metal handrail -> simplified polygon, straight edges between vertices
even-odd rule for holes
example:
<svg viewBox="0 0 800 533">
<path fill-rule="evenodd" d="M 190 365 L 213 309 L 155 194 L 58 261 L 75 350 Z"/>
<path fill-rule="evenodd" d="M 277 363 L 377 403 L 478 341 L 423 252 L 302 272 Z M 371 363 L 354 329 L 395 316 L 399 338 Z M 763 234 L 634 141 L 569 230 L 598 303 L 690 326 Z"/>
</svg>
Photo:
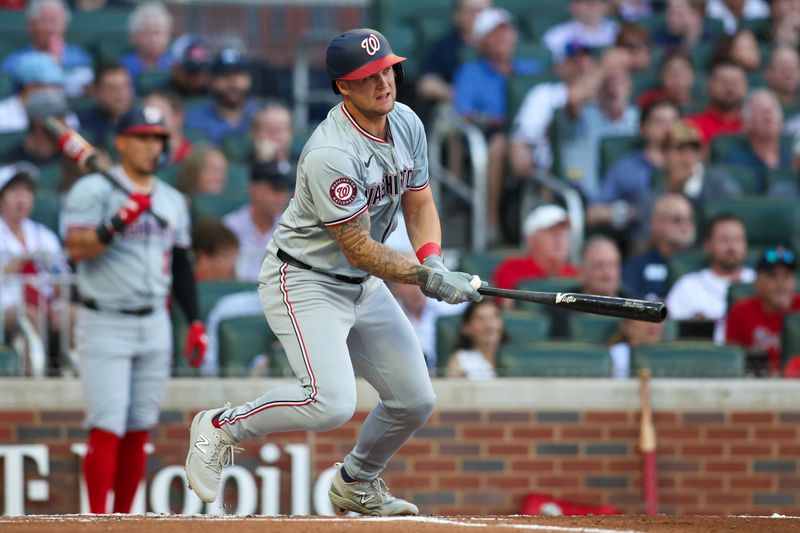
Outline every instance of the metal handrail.
<svg viewBox="0 0 800 533">
<path fill-rule="evenodd" d="M 484 136 L 480 129 L 462 119 L 449 106 L 440 105 L 436 109 L 428 141 L 430 184 L 437 203 L 441 202 L 442 186 L 469 204 L 472 210 L 471 225 L 471 250 L 476 251 L 485 251 L 487 243 L 487 210 L 488 146 Z M 442 163 L 443 147 L 448 141 L 452 133 L 461 133 L 467 142 L 468 155 L 471 160 L 472 177 L 471 184 L 449 171 Z"/>
</svg>

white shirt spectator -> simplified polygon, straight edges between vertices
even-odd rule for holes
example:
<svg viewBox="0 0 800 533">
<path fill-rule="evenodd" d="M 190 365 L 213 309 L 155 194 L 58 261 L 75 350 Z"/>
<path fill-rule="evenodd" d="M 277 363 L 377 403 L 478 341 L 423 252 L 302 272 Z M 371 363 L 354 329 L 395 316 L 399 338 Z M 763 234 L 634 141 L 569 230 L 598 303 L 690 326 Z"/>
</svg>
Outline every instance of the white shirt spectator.
<svg viewBox="0 0 800 533">
<path fill-rule="evenodd" d="M 465 378 L 473 380 L 485 380 L 497 378 L 495 369 L 490 362 L 486 359 L 482 353 L 476 350 L 458 350 L 451 356 L 457 359 L 459 367 Z"/>
<path fill-rule="evenodd" d="M 609 347 L 609 351 L 612 367 L 612 378 L 625 379 L 630 377 L 630 370 L 631 348 L 627 342 L 620 342 Z"/>
<path fill-rule="evenodd" d="M 699 271 L 687 273 L 677 280 L 668 294 L 665 302 L 671 319 L 680 320 L 692 319 L 701 316 L 709 320 L 718 320 L 724 316 L 727 310 L 727 295 L 730 282 L 727 278 L 719 276 L 709 269 L 705 268 Z M 755 280 L 755 271 L 748 267 L 743 267 L 741 273 L 739 282 L 750 283 Z"/>
<path fill-rule="evenodd" d="M 200 370 L 200 375 L 215 377 L 219 376 L 219 346 L 218 329 L 221 322 L 227 319 L 249 316 L 263 316 L 263 310 L 256 291 L 249 291 L 226 295 L 219 299 L 208 315 L 206 322 L 208 345 L 206 355 Z"/>
<path fill-rule="evenodd" d="M 236 234 L 239 242 L 239 252 L 236 264 L 236 273 L 237 279 L 249 281 L 257 280 L 266 254 L 266 247 L 271 239 L 280 219 L 280 214 L 276 216 L 272 228 L 265 233 L 261 232 L 255 224 L 252 217 L 252 207 L 249 203 L 239 209 L 224 216 L 222 221 L 228 228 Z"/>
<path fill-rule="evenodd" d="M 550 51 L 556 63 L 562 62 L 565 52 L 568 43 L 577 42 L 589 48 L 603 48 L 612 45 L 615 41 L 619 28 L 618 22 L 605 18 L 597 28 L 588 27 L 575 20 L 567 21 L 556 25 L 547 30 L 542 37 L 543 43 Z"/>
<path fill-rule="evenodd" d="M 738 24 L 737 20 L 723 0 L 709 0 L 706 6 L 706 15 L 710 18 L 720 19 L 723 24 L 724 31 L 730 35 L 736 32 Z M 743 11 L 743 19 L 747 20 L 754 19 L 766 18 L 770 17 L 770 10 L 768 4 L 763 0 L 745 0 Z"/>
<path fill-rule="evenodd" d="M 8 227 L 4 220 L 0 219 L 0 277 L 7 264 L 16 258 L 27 257 L 35 258 L 37 265 L 37 270 L 44 270 L 48 272 L 67 270 L 63 259 L 63 250 L 57 237 L 53 232 L 43 225 L 28 219 L 23 220 L 21 225 L 25 241 L 21 243 Z M 6 309 L 18 306 L 22 303 L 22 286 L 18 279 L 10 280 L 4 280 L 0 288 L 0 309 Z M 41 291 L 46 295 L 52 294 L 52 288 L 45 288 Z"/>
<path fill-rule="evenodd" d="M 512 127 L 512 140 L 523 142 L 531 147 L 533 151 L 533 160 L 537 167 L 548 169 L 552 168 L 553 156 L 547 130 L 552 121 L 557 110 L 565 107 L 568 101 L 569 91 L 565 82 L 544 82 L 536 85 L 529 90 L 525 97 Z"/>
</svg>

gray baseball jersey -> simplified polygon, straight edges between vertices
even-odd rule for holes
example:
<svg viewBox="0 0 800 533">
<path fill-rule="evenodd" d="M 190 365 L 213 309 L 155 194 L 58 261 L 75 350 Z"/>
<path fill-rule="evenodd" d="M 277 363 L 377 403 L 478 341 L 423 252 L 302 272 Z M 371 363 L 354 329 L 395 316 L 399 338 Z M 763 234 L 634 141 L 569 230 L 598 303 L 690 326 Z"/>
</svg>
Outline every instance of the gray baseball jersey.
<svg viewBox="0 0 800 533">
<path fill-rule="evenodd" d="M 170 291 L 172 247 L 190 247 L 190 224 L 186 202 L 181 193 L 162 181 L 156 179 L 151 196 L 152 209 L 168 222 L 167 227 L 163 229 L 152 215 L 145 213 L 118 235 L 100 256 L 77 264 L 77 285 L 81 297 L 94 300 L 100 305 L 112 309 L 132 308 L 162 305 Z M 92 174 L 81 179 L 72 187 L 66 198 L 64 224 L 66 228 L 82 226 L 96 227 L 116 214 L 129 196 L 99 174 Z M 110 170 L 130 190 L 135 190 L 135 186 L 125 174 L 120 165 Z"/>
<path fill-rule="evenodd" d="M 371 222 L 371 237 L 383 243 L 395 226 L 401 195 L 408 190 L 421 190 L 428 186 L 427 142 L 423 125 L 415 113 L 406 105 L 396 102 L 394 108 L 388 115 L 389 129 L 389 142 L 369 134 L 360 127 L 342 104 L 335 106 L 310 137 L 299 159 L 295 193 L 282 217 L 268 249 L 274 253 L 277 248 L 322 272 L 359 277 L 367 274 L 349 264 L 328 227 L 345 223 L 368 211 Z"/>
</svg>

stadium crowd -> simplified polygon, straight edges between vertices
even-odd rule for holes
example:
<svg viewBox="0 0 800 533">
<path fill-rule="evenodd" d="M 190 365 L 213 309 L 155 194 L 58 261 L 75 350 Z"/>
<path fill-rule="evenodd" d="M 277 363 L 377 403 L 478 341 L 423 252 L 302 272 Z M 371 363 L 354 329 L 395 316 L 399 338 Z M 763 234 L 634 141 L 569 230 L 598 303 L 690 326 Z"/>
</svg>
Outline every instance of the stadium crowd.
<svg viewBox="0 0 800 533">
<path fill-rule="evenodd" d="M 482 379 L 517 373 L 537 373 L 536 353 L 557 368 L 559 346 L 602 351 L 610 376 L 626 378 L 634 372 L 632 354 L 650 344 L 689 339 L 743 348 L 743 376 L 800 376 L 800 296 L 796 291 L 800 147 L 800 2 L 793 0 L 572 0 L 520 3 L 484 0 L 455 0 L 451 28 L 445 20 L 409 70 L 401 99 L 433 121 L 432 106 L 445 106 L 482 131 L 488 150 L 486 206 L 490 251 L 451 249 L 449 254 L 499 287 L 568 291 L 666 301 L 671 319 L 664 325 L 583 316 L 556 310 L 515 306 L 508 300 L 453 307 L 425 298 L 416 286 L 391 287 L 418 334 L 432 374 Z M 20 317 L 57 312 L 55 289 L 25 281 L 25 275 L 69 271 L 61 246 L 58 212 L 65 193 L 86 171 L 65 158 L 44 125 L 49 116 L 78 131 L 110 162 L 115 161 L 114 134 L 117 121 L 136 103 L 160 108 L 171 135 L 158 176 L 184 194 L 193 219 L 193 261 L 211 344 L 201 375 L 260 375 L 281 372 L 279 345 L 264 343 L 237 344 L 251 338 L 238 319 L 262 315 L 254 289 L 265 248 L 290 197 L 299 150 L 313 124 L 294 124 L 289 102 L 261 87 L 253 75 L 254 61 L 243 47 L 219 46 L 212 39 L 192 34 L 176 35 L 169 7 L 157 2 L 32 0 L 0 3 L 4 9 L 25 9 L 28 41 L 6 51 L 0 62 L 0 85 L 8 88 L 0 100 L 0 262 L 5 278 L 0 291 L 6 341 L 18 335 Z M 570 262 L 570 218 L 566 209 L 541 189 L 537 208 L 518 217 L 519 198 L 535 174 L 553 175 L 580 192 L 586 224 L 582 255 Z M 98 46 L 88 50 L 66 39 L 71 19 L 89 8 L 126 11 L 128 45 L 110 51 Z M 471 179 L 466 145 L 453 135 L 443 163 L 461 180 Z M 439 206 L 444 219 L 464 206 L 446 197 Z M 401 222 L 391 245 L 410 253 Z M 683 375 L 703 374 L 702 364 L 696 361 Z M 186 327 L 177 316 L 173 327 Z"/>
</svg>

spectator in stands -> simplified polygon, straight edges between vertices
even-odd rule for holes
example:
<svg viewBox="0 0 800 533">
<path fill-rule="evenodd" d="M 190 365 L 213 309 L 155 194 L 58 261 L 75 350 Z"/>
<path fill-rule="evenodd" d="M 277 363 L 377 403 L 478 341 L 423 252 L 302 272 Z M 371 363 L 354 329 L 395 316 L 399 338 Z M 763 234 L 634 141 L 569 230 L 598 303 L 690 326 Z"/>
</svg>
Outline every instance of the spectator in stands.
<svg viewBox="0 0 800 533">
<path fill-rule="evenodd" d="M 783 45 L 778 45 L 772 49 L 769 58 L 769 62 L 763 72 L 763 76 L 768 88 L 775 94 L 783 108 L 792 108 L 796 110 L 800 100 L 798 93 L 800 89 L 800 56 L 795 48 Z"/>
<path fill-rule="evenodd" d="M 556 25 L 548 29 L 542 37 L 542 42 L 551 52 L 556 61 L 560 61 L 568 43 L 578 43 L 591 48 L 602 48 L 613 45 L 618 31 L 618 24 L 608 17 L 610 6 L 610 0 L 569 0 L 569 7 L 572 18 L 568 21 Z"/>
<path fill-rule="evenodd" d="M 640 95 L 637 104 L 642 109 L 659 100 L 669 100 L 682 107 L 694 103 L 694 98 L 692 92 L 695 80 L 695 72 L 689 54 L 679 48 L 666 53 L 659 68 L 658 77 L 658 86 L 649 89 Z"/>
<path fill-rule="evenodd" d="M 422 72 L 417 83 L 417 93 L 422 99 L 440 102 L 451 102 L 453 95 L 453 81 L 456 70 L 461 63 L 463 53 L 465 48 L 474 44 L 473 31 L 474 20 L 480 11 L 487 8 L 491 5 L 491 0 L 455 0 L 453 12 L 453 27 L 432 43 L 423 64 Z"/>
<path fill-rule="evenodd" d="M 609 340 L 609 352 L 611 359 L 612 377 L 620 379 L 626 379 L 630 377 L 630 363 L 632 349 L 642 346 L 661 343 L 663 339 L 664 329 L 664 323 L 655 323 L 629 319 L 624 319 L 619 322 L 619 327 Z"/>
<path fill-rule="evenodd" d="M 615 228 L 620 229 L 627 227 L 629 223 L 639 216 L 635 209 L 651 189 L 654 174 L 664 166 L 667 139 L 680 117 L 677 105 L 667 99 L 654 102 L 643 110 L 640 126 L 640 134 L 644 147 L 616 160 L 606 172 L 594 204 L 587 210 L 587 224 L 592 225 L 610 225 Z"/>
<path fill-rule="evenodd" d="M 770 27 L 768 35 L 763 36 L 763 42 L 772 41 L 775 46 L 786 46 L 794 49 L 800 46 L 800 4 L 794 0 L 770 0 L 770 6 L 772 23 Z"/>
<path fill-rule="evenodd" d="M 79 113 L 79 118 L 82 130 L 86 135 L 89 142 L 99 149 L 107 150 L 113 146 L 114 130 L 118 121 L 130 108 L 133 102 L 133 95 L 131 75 L 121 63 L 108 63 L 98 66 L 90 92 L 95 102 L 93 106 Z"/>
<path fill-rule="evenodd" d="M 28 162 L 22 161 L 0 167 L 0 266 L 2 277 L 20 274 L 34 274 L 46 272 L 64 272 L 67 267 L 63 260 L 63 251 L 58 237 L 47 227 L 30 219 L 34 203 L 34 189 L 38 174 L 37 168 Z M 6 279 L 0 286 L 0 309 L 5 326 L 11 333 L 16 329 L 18 313 L 24 313 L 33 323 L 38 323 L 38 307 L 41 302 L 48 304 L 54 294 L 52 288 L 22 282 L 18 279 Z M 49 305 L 46 313 L 54 313 L 54 308 Z M 49 320 L 49 324 L 59 324 L 58 320 Z"/>
<path fill-rule="evenodd" d="M 227 159 L 222 151 L 215 147 L 206 143 L 199 143 L 183 161 L 176 183 L 176 188 L 187 195 L 200 194 L 218 194 L 224 191 L 227 184 L 228 174 L 228 168 Z"/>
<path fill-rule="evenodd" d="M 696 125 L 701 132 L 703 142 L 708 145 L 715 136 L 728 133 L 738 133 L 741 129 L 741 108 L 748 89 L 748 84 L 745 71 L 740 65 L 727 61 L 722 61 L 712 65 L 707 85 L 709 104 L 705 111 L 689 118 L 689 121 Z"/>
<path fill-rule="evenodd" d="M 569 222 L 567 212 L 560 206 L 548 204 L 535 208 L 526 218 L 523 229 L 525 240 L 525 255 L 507 258 L 500 263 L 494 273 L 494 287 L 513 289 L 522 281 L 551 277 L 576 277 L 579 270 L 568 262 L 569 248 Z"/>
<path fill-rule="evenodd" d="M 615 241 L 603 235 L 595 235 L 587 240 L 583 248 L 579 284 L 567 291 L 582 293 L 616 297 L 631 297 L 627 290 L 621 287 L 621 256 Z M 544 307 L 545 312 L 551 319 L 550 338 L 567 338 L 569 334 L 569 320 L 573 312 L 557 307 Z"/>
<path fill-rule="evenodd" d="M 223 281 L 235 279 L 235 267 L 239 249 L 239 242 L 235 234 L 219 220 L 213 219 L 204 219 L 193 224 L 192 233 L 192 248 L 194 256 L 194 273 L 197 281 Z"/>
<path fill-rule="evenodd" d="M 707 227 L 708 233 L 703 247 L 708 256 L 708 267 L 694 272 L 687 273 L 677 279 L 667 296 L 666 302 L 671 320 L 697 320 L 716 321 L 721 319 L 726 315 L 728 289 L 731 283 L 753 283 L 756 271 L 744 265 L 747 252 L 746 230 L 743 222 L 738 216 L 728 213 L 723 213 L 710 220 Z"/>
<path fill-rule="evenodd" d="M 77 45 L 66 43 L 64 39 L 71 12 L 63 0 L 31 0 L 28 4 L 26 16 L 31 37 L 31 44 L 7 55 L 2 64 L 2 71 L 13 77 L 17 68 L 16 63 L 26 53 L 32 51 L 44 52 L 52 56 L 64 71 L 64 89 L 69 97 L 80 96 L 84 92 L 84 87 L 92 82 L 92 63 L 89 54 Z"/>
<path fill-rule="evenodd" d="M 653 6 L 651 0 L 612 0 L 617 13 L 622 20 L 633 22 L 640 20 L 649 16 L 653 13 Z"/>
<path fill-rule="evenodd" d="M 686 249 L 694 244 L 696 227 L 694 214 L 691 203 L 682 195 L 675 193 L 665 193 L 656 200 L 651 211 L 650 234 L 650 245 L 647 250 L 631 257 L 624 263 L 622 274 L 623 285 L 636 297 L 652 300 L 661 300 L 666 296 L 667 260 L 675 253 Z"/>
<path fill-rule="evenodd" d="M 210 69 L 212 62 L 212 54 L 210 46 L 199 37 L 189 34 L 185 34 L 174 41 L 170 52 L 173 60 L 168 88 L 183 98 L 206 96 L 209 92 L 210 74 Z"/>
<path fill-rule="evenodd" d="M 28 52 L 19 56 L 15 62 L 15 70 L 12 76 L 17 90 L 15 94 L 0 100 L 0 133 L 25 130 L 29 125 L 25 108 L 25 103 L 28 98 L 37 91 L 44 88 L 51 88 L 63 91 L 64 74 L 63 70 L 55 61 L 50 54 L 39 52 Z"/>
<path fill-rule="evenodd" d="M 489 150 L 487 200 L 487 222 L 490 236 L 499 235 L 499 209 L 504 180 L 508 146 L 507 133 L 507 80 L 512 75 L 536 74 L 542 71 L 542 65 L 537 61 L 523 59 L 515 56 L 517 36 L 512 17 L 508 11 L 498 8 L 489 8 L 480 12 L 475 19 L 473 33 L 480 52 L 480 59 L 466 62 L 456 72 L 454 80 L 454 107 L 456 111 L 479 127 L 486 136 Z"/>
<path fill-rule="evenodd" d="M 729 61 L 741 66 L 747 73 L 757 73 L 761 66 L 761 58 L 758 43 L 755 36 L 752 31 L 743 28 L 730 35 L 723 35 L 718 38 L 714 47 L 711 58 L 711 65 L 723 61 Z"/>
<path fill-rule="evenodd" d="M 237 49 L 227 48 L 221 51 L 212 65 L 210 88 L 212 101 L 207 104 L 190 109 L 186 117 L 186 127 L 204 132 L 210 142 L 217 145 L 225 135 L 247 130 L 257 109 L 257 103 L 248 98 L 252 83 L 251 76 L 248 70 L 248 62 Z"/>
<path fill-rule="evenodd" d="M 450 305 L 427 297 L 423 294 L 419 287 L 407 284 L 391 283 L 390 288 L 397 301 L 408 318 L 419 340 L 431 375 L 436 375 L 438 356 L 436 344 L 436 322 L 440 317 L 459 314 L 463 311 L 467 304 Z M 407 256 L 413 257 L 413 249 Z"/>
<path fill-rule="evenodd" d="M 125 8 L 130 6 L 136 0 L 72 0 L 71 3 L 75 10 L 89 12 L 109 8 Z"/>
<path fill-rule="evenodd" d="M 742 299 L 734 304 L 729 312 L 724 325 L 726 343 L 744 346 L 750 357 L 750 367 L 756 375 L 778 375 L 781 368 L 781 335 L 784 317 L 790 312 L 800 310 L 800 295 L 796 291 L 796 279 L 797 261 L 795 253 L 787 247 L 779 246 L 766 249 L 760 256 L 756 269 L 757 273 L 755 283 L 756 293 L 754 297 Z"/>
<path fill-rule="evenodd" d="M 165 126 L 170 133 L 169 142 L 169 155 L 168 162 L 171 164 L 181 164 L 188 156 L 192 150 L 192 144 L 183 134 L 183 127 L 185 116 L 183 105 L 180 98 L 173 92 L 166 90 L 157 90 L 150 93 L 145 99 L 144 104 L 149 106 L 153 106 L 160 109 L 164 118 Z"/>
<path fill-rule="evenodd" d="M 518 177 L 525 178 L 533 174 L 535 168 L 549 170 L 553 162 L 553 155 L 547 131 L 557 110 L 566 108 L 573 113 L 587 100 L 595 96 L 600 77 L 589 47 L 570 43 L 562 56 L 563 58 L 555 67 L 555 72 L 562 81 L 542 82 L 534 85 L 527 93 L 512 126 L 510 149 L 510 160 L 512 172 Z"/>
<path fill-rule="evenodd" d="M 722 162 L 753 170 L 758 180 L 757 191 L 762 192 L 766 190 L 769 170 L 782 168 L 791 169 L 793 161 L 793 155 L 790 143 L 780 141 L 783 128 L 783 114 L 779 102 L 773 93 L 767 89 L 755 89 L 745 100 L 742 111 L 743 132 L 746 136 L 746 140 L 734 146 L 722 156 Z"/>
<path fill-rule="evenodd" d="M 47 117 L 54 116 L 65 124 L 70 114 L 63 91 L 53 88 L 46 88 L 38 91 L 29 97 L 25 103 L 28 125 L 25 136 L 17 145 L 0 155 L 0 161 L 12 162 L 17 161 L 27 161 L 39 166 L 62 162 L 63 158 L 56 141 L 45 129 L 44 122 Z"/>
<path fill-rule="evenodd" d="M 650 35 L 647 30 L 640 26 L 629 23 L 624 23 L 619 28 L 614 45 L 628 52 L 630 56 L 629 64 L 629 68 L 632 73 L 644 72 L 650 69 L 652 58 L 652 44 Z"/>
<path fill-rule="evenodd" d="M 725 32 L 732 35 L 737 29 L 742 21 L 748 20 L 768 18 L 770 14 L 769 6 L 765 0 L 708 0 L 706 11 L 706 15 L 711 18 L 719 19 L 722 21 Z"/>
<path fill-rule="evenodd" d="M 644 198 L 636 210 L 641 213 L 650 212 L 653 204 L 663 193 L 674 193 L 683 195 L 691 202 L 696 212 L 702 212 L 703 205 L 710 200 L 736 197 L 742 194 L 741 186 L 730 177 L 726 172 L 706 166 L 703 161 L 703 151 L 699 131 L 694 126 L 680 120 L 674 127 L 667 139 L 663 182 Z"/>
<path fill-rule="evenodd" d="M 291 112 L 285 104 L 277 101 L 273 101 L 266 104 L 254 115 L 250 131 L 253 144 L 253 152 L 248 159 L 252 162 L 275 161 L 287 162 L 294 164 L 292 151 L 293 139 L 293 126 Z"/>
<path fill-rule="evenodd" d="M 449 377 L 459 377 L 474 380 L 492 379 L 497 377 L 498 352 L 506 337 L 500 310 L 495 300 L 485 299 L 479 303 L 470 303 L 465 310 L 454 352 L 450 355 L 445 373 Z"/>
<path fill-rule="evenodd" d="M 700 44 L 715 42 L 716 33 L 710 25 L 705 22 L 705 11 L 707 0 L 668 0 L 665 15 L 665 25 L 654 32 L 653 41 L 657 46 L 689 50 Z"/>
<path fill-rule="evenodd" d="M 561 152 L 561 158 L 567 179 L 579 188 L 587 198 L 592 198 L 597 194 L 599 186 L 599 160 L 598 156 L 600 141 L 604 136 L 635 135 L 639 125 L 639 111 L 631 102 L 632 80 L 627 70 L 622 67 L 605 71 L 603 75 L 598 94 L 596 103 L 586 103 L 580 107 L 575 117 L 567 123 L 567 130 Z"/>
<path fill-rule="evenodd" d="M 142 73 L 156 71 L 168 71 L 174 59 L 168 52 L 172 31 L 173 21 L 171 16 L 162 3 L 158 2 L 146 2 L 138 5 L 129 17 L 128 24 L 129 38 L 134 50 L 123 55 L 121 61 L 133 79 L 138 78 Z"/>
<path fill-rule="evenodd" d="M 253 164 L 249 192 L 250 202 L 223 218 L 224 224 L 236 234 L 240 244 L 240 250 L 236 267 L 237 278 L 241 280 L 257 280 L 269 241 L 288 202 L 290 192 L 294 185 L 294 179 L 291 173 L 291 165 L 286 162 L 271 161 Z"/>
</svg>

